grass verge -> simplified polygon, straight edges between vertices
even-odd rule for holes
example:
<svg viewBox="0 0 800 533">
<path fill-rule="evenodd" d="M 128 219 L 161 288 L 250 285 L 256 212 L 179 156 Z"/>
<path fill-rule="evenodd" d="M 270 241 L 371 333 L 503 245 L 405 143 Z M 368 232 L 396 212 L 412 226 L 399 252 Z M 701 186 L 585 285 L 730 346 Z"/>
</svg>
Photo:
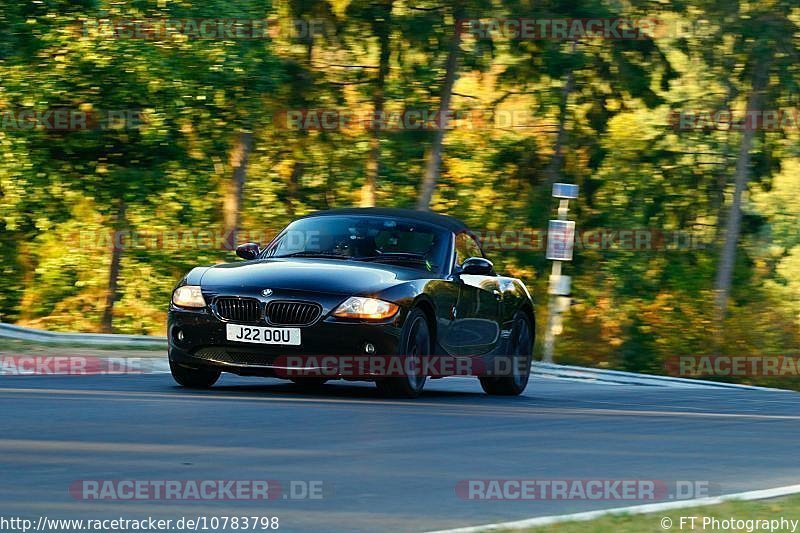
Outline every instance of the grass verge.
<svg viewBox="0 0 800 533">
<path fill-rule="evenodd" d="M 751 501 L 734 501 L 703 507 L 694 507 L 637 515 L 612 515 L 589 521 L 566 522 L 547 526 L 525 529 L 525 533 L 540 533 L 556 531 L 562 533 L 599 533 L 612 532 L 616 533 L 679 532 L 695 531 L 702 532 L 726 531 L 763 532 L 800 532 L 800 495 L 769 500 Z M 763 526 L 771 521 L 781 521 L 781 517 L 788 522 L 788 526 L 772 529 Z M 694 527 L 692 529 L 689 517 L 695 517 Z M 742 521 L 727 525 L 726 520 Z M 792 528 L 791 520 L 795 521 L 796 529 Z M 718 522 L 709 522 L 715 518 Z"/>
</svg>

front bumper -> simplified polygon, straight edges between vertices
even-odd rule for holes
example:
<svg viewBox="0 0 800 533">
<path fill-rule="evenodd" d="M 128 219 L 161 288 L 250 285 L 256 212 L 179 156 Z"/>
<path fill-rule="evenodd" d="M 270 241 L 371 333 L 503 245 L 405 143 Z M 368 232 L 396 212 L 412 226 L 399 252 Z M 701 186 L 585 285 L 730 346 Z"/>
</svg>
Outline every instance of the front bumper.
<svg viewBox="0 0 800 533">
<path fill-rule="evenodd" d="M 379 323 L 351 322 L 338 319 L 325 315 L 313 325 L 301 327 L 301 346 L 266 345 L 229 341 L 226 337 L 226 322 L 213 315 L 209 309 L 187 310 L 171 306 L 168 317 L 168 350 L 170 362 L 190 368 L 209 368 L 241 375 L 251 375 L 273 377 L 285 377 L 285 358 L 292 356 L 323 356 L 327 355 L 348 356 L 365 356 L 365 345 L 372 344 L 376 355 L 392 355 L 397 354 L 403 321 L 408 311 L 402 309 L 391 321 Z M 265 324 L 246 324 L 265 327 Z"/>
</svg>

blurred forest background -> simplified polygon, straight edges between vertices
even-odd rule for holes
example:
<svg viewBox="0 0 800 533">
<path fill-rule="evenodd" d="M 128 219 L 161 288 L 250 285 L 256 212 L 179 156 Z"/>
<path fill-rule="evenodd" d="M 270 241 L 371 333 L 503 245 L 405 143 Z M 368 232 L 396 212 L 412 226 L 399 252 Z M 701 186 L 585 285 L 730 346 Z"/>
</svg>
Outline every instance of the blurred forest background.
<svg viewBox="0 0 800 533">
<path fill-rule="evenodd" d="M 556 361 L 660 373 L 668 356 L 688 354 L 780 355 L 796 352 L 800 341 L 800 132 L 796 122 L 777 128 L 675 128 L 674 114 L 689 110 L 730 111 L 735 117 L 758 109 L 798 109 L 800 70 L 800 8 L 796 0 L 703 0 L 667 2 L 640 0 L 269 0 L 0 1 L 0 112 L 65 108 L 87 111 L 134 110 L 143 119 L 139 127 L 65 131 L 0 127 L 0 320 L 54 330 L 164 334 L 167 303 L 174 284 L 192 266 L 235 260 L 221 239 L 199 240 L 202 231 L 218 236 L 239 229 L 241 240 L 274 233 L 296 216 L 316 210 L 357 205 L 429 208 L 461 218 L 480 233 L 544 229 L 556 213 L 550 185 L 557 181 L 580 184 L 581 194 L 570 210 L 579 230 L 644 228 L 690 235 L 699 245 L 644 250 L 579 248 L 563 273 L 573 276 L 573 303 L 556 346 Z M 661 33 L 635 40 L 594 38 L 519 40 L 501 34 L 456 31 L 462 19 L 659 18 Z M 94 27 L 98 19 L 179 19 L 219 17 L 268 20 L 269 39 L 201 39 L 178 33 L 148 38 L 128 38 Z M 288 128 L 287 110 L 335 109 L 355 113 L 451 110 L 469 118 L 447 128 Z M 489 250 L 499 270 L 524 279 L 533 290 L 543 328 L 550 266 L 542 249 Z M 156 236 L 155 241 L 114 246 L 113 234 Z"/>
</svg>

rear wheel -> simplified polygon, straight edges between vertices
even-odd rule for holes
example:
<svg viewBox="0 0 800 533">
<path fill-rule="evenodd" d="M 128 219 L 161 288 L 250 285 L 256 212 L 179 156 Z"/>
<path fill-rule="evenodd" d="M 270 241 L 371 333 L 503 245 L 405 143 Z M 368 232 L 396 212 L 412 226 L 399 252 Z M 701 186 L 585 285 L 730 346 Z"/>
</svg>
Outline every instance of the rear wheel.
<svg viewBox="0 0 800 533">
<path fill-rule="evenodd" d="M 415 398 L 421 394 L 428 376 L 422 374 L 423 364 L 423 359 L 431 354 L 431 344 L 430 329 L 425 315 L 420 309 L 413 309 L 408 315 L 401 335 L 399 356 L 406 358 L 403 367 L 405 376 L 378 379 L 375 384 L 383 394 L 393 397 Z"/>
<path fill-rule="evenodd" d="M 480 382 L 483 389 L 487 394 L 511 396 L 522 394 L 529 380 L 532 358 L 533 332 L 530 321 L 526 314 L 522 312 L 518 312 L 514 319 L 509 354 L 511 368 L 509 376 L 487 377 L 481 377 Z"/>
<path fill-rule="evenodd" d="M 175 381 L 180 385 L 184 387 L 201 389 L 210 387 L 216 383 L 222 373 L 209 369 L 193 369 L 181 366 L 171 361 L 169 363 L 172 376 Z"/>
</svg>

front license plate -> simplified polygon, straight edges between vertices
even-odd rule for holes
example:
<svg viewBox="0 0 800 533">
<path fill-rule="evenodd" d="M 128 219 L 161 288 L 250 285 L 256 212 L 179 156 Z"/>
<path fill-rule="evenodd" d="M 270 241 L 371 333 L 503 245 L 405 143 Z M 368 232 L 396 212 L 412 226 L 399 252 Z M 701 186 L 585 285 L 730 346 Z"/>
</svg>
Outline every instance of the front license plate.
<svg viewBox="0 0 800 533">
<path fill-rule="evenodd" d="M 278 345 L 288 345 L 297 346 L 301 344 L 301 330 L 298 328 L 274 328 L 268 327 L 246 326 L 234 324 L 226 324 L 226 331 L 227 340 L 232 341 L 261 344 Z"/>
</svg>

